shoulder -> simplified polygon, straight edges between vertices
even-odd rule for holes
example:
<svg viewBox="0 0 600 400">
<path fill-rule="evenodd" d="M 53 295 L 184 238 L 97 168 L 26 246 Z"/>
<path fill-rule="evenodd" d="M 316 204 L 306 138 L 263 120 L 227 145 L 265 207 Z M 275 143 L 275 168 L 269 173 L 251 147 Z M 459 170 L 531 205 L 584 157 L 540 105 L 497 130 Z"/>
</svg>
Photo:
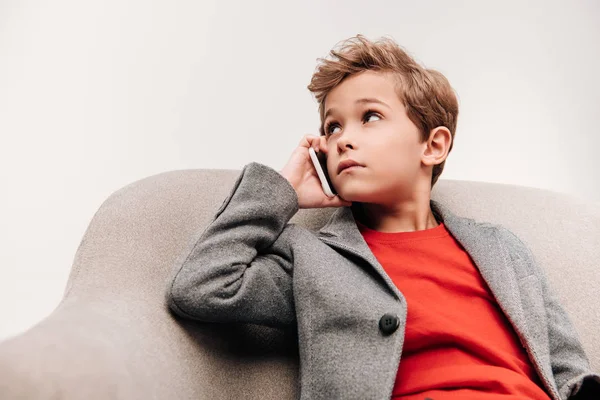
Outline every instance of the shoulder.
<svg viewBox="0 0 600 400">
<path fill-rule="evenodd" d="M 501 224 L 489 224 L 496 232 L 498 240 L 504 248 L 508 257 L 515 269 L 519 277 L 527 277 L 535 274 L 539 274 L 540 270 L 537 266 L 537 261 L 532 251 L 525 241 L 517 234 L 512 230 Z"/>
<path fill-rule="evenodd" d="M 522 276 L 531 275 L 537 271 L 537 262 L 532 251 L 526 241 L 518 234 L 501 223 L 494 223 L 456 214 L 439 202 L 432 202 L 432 205 L 442 216 L 444 222 L 452 233 L 459 241 L 463 240 L 470 243 L 478 243 L 477 247 L 486 246 L 499 246 L 502 253 L 509 263 L 519 270 L 517 275 Z"/>
<path fill-rule="evenodd" d="M 507 262 L 515 268 L 518 276 L 528 276 L 536 272 L 536 261 L 532 251 L 524 239 L 512 230 L 502 224 L 476 220 L 471 218 L 457 217 L 457 219 L 453 219 L 453 223 L 462 228 L 460 234 L 464 237 L 468 237 L 478 242 L 485 241 L 484 246 L 492 246 L 500 251 L 495 254 L 503 255 Z"/>
<path fill-rule="evenodd" d="M 499 224 L 493 224 L 494 228 L 496 231 L 499 239 L 513 252 L 518 255 L 522 257 L 531 257 L 533 256 L 529 247 L 522 238 L 515 233 L 511 230 L 503 225 Z"/>
<path fill-rule="evenodd" d="M 476 220 L 472 218 L 457 216 L 453 216 L 453 221 L 459 220 L 460 221 L 459 225 L 468 229 L 472 235 L 483 235 L 487 236 L 491 234 L 513 255 L 523 258 L 530 258 L 533 256 L 528 246 L 524 240 L 512 230 L 502 224 Z"/>
</svg>

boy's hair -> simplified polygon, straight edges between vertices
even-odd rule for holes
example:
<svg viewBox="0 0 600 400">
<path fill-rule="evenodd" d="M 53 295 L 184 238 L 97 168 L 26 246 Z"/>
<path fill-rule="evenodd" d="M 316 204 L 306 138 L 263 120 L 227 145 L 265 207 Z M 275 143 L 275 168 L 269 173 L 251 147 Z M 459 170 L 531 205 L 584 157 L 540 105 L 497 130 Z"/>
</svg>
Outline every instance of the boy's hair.
<svg viewBox="0 0 600 400">
<path fill-rule="evenodd" d="M 320 58 L 316 61 L 321 61 L 312 77 L 307 89 L 315 95 L 318 102 L 321 123 L 319 135 L 324 136 L 324 105 L 327 94 L 347 77 L 368 70 L 392 72 L 397 79 L 396 92 L 406 109 L 408 117 L 420 130 L 422 143 L 428 139 L 430 131 L 436 127 L 443 126 L 449 129 L 452 139 L 449 152 L 453 147 L 458 115 L 458 103 L 456 94 L 443 74 L 433 69 L 427 69 L 420 65 L 392 39 L 384 37 L 374 42 L 359 34 L 342 42 L 338 51 L 334 48 L 329 52 L 333 59 Z M 445 161 L 433 167 L 431 186 L 435 184 L 443 170 Z"/>
</svg>

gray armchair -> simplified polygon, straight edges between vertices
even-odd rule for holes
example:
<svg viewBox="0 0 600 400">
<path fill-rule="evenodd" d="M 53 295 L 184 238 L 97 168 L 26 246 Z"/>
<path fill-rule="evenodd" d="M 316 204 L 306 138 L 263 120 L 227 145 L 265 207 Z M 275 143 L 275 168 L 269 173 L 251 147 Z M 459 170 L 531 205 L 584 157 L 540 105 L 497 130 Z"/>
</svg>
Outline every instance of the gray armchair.
<svg viewBox="0 0 600 400">
<path fill-rule="evenodd" d="M 63 299 L 52 314 L 27 331 L 0 343 L 0 398 L 5 399 L 270 399 L 291 399 L 297 396 L 298 362 L 295 332 L 252 325 L 215 325 L 184 320 L 174 317 L 165 306 L 166 282 L 172 270 L 227 196 L 240 170 L 183 170 L 163 173 L 133 183 L 112 194 L 95 214 L 79 246 Z M 432 196 L 450 207 L 456 214 L 505 225 L 523 239 L 533 251 L 574 322 L 595 371 L 600 369 L 600 247 L 600 205 L 543 190 L 507 185 L 442 179 L 436 184 Z M 292 221 L 313 229 L 321 227 L 334 209 L 299 210 Z"/>
</svg>

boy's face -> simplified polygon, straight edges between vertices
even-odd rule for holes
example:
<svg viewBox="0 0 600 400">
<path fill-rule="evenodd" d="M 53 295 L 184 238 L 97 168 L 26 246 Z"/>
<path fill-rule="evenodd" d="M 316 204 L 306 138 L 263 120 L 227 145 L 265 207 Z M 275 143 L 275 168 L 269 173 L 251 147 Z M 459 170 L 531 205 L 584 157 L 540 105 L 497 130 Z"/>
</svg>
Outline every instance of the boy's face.
<svg viewBox="0 0 600 400">
<path fill-rule="evenodd" d="M 326 135 L 327 159 L 328 172 L 335 188 L 341 197 L 347 201 L 391 205 L 414 198 L 418 190 L 430 189 L 431 169 L 422 163 L 422 158 L 427 146 L 427 142 L 420 143 L 420 134 L 417 127 L 408 117 L 405 110 L 395 91 L 395 80 L 390 73 L 367 70 L 347 78 L 327 94 L 325 105 L 324 131 Z M 338 172 L 339 163 L 350 158 L 363 166 Z"/>
</svg>

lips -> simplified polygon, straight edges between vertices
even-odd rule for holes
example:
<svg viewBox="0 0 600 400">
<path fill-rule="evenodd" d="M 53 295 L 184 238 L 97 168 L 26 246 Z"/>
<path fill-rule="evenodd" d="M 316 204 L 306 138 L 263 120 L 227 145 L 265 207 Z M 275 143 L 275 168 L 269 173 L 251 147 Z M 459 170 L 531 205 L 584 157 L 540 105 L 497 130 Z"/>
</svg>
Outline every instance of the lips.
<svg viewBox="0 0 600 400">
<path fill-rule="evenodd" d="M 342 161 L 338 164 L 337 173 L 341 173 L 344 169 L 356 166 L 363 167 L 365 166 L 361 164 L 354 160 L 350 159 L 345 159 L 347 160 Z"/>
</svg>

